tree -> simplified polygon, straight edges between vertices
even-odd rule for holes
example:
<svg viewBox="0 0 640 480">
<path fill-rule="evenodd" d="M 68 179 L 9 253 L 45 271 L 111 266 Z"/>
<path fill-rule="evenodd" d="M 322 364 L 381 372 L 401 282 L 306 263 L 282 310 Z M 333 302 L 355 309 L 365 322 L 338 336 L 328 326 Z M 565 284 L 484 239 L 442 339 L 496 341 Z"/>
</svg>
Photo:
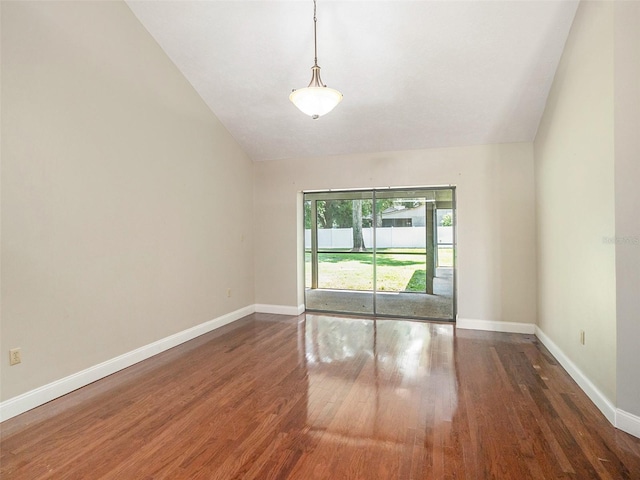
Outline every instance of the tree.
<svg viewBox="0 0 640 480">
<path fill-rule="evenodd" d="M 452 215 L 450 214 L 446 214 L 442 216 L 441 224 L 439 225 L 444 226 L 452 226 Z"/>
<path fill-rule="evenodd" d="M 305 201 L 304 204 L 304 228 L 307 229 L 311 229 L 312 225 L 311 210 L 311 201 Z"/>
<path fill-rule="evenodd" d="M 353 245 L 352 251 L 357 252 L 362 252 L 366 250 L 363 237 L 362 214 L 363 208 L 363 202 L 361 198 L 357 200 L 353 200 L 352 211 Z"/>
<path fill-rule="evenodd" d="M 319 200 L 317 204 L 318 228 L 349 228 L 351 225 L 352 209 L 350 200 Z"/>
</svg>

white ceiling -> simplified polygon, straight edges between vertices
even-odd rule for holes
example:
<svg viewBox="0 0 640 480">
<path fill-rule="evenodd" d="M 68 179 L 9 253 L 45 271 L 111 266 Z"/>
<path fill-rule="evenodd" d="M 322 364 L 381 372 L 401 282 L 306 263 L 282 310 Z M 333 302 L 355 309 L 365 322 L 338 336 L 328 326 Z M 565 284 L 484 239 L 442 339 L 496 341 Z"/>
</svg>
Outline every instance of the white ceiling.
<svg viewBox="0 0 640 480">
<path fill-rule="evenodd" d="M 343 92 L 344 99 L 333 112 L 315 121 L 301 113 L 287 99 L 292 89 L 308 86 L 313 62 L 313 1 L 130 1 L 128 5 L 213 111 L 254 161 L 285 158 L 528 141 L 534 139 L 553 77 L 577 7 L 578 1 L 555 0 L 459 1 L 318 1 L 318 59 L 324 83 Z"/>
</svg>

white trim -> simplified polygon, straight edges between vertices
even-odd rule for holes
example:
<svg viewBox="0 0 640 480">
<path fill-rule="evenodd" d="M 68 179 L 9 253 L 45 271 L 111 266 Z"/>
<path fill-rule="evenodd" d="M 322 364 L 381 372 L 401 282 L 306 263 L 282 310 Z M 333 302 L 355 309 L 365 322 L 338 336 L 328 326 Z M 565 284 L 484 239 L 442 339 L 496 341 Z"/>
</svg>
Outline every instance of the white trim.
<svg viewBox="0 0 640 480">
<path fill-rule="evenodd" d="M 614 405 L 591 381 L 564 353 L 537 325 L 535 333 L 538 338 L 569 374 L 596 406 L 611 423 L 616 427 L 616 409 Z"/>
<path fill-rule="evenodd" d="M 305 310 L 304 305 L 294 306 L 281 305 L 259 304 L 255 304 L 255 311 L 258 313 L 262 313 L 277 314 L 295 316 L 302 314 Z"/>
<path fill-rule="evenodd" d="M 506 322 L 486 320 L 460 318 L 458 317 L 456 321 L 456 328 L 465 329 L 491 331 L 509 333 L 534 334 L 536 329 L 535 324 L 529 323 Z"/>
<path fill-rule="evenodd" d="M 255 305 L 250 305 L 164 338 L 91 367 L 12 398 L 0 403 L 0 421 L 4 421 L 73 391 L 130 366 L 206 333 L 226 325 L 255 312 Z"/>
<path fill-rule="evenodd" d="M 640 417 L 620 409 L 616 409 L 616 420 L 615 427 L 638 438 L 640 438 Z"/>
</svg>

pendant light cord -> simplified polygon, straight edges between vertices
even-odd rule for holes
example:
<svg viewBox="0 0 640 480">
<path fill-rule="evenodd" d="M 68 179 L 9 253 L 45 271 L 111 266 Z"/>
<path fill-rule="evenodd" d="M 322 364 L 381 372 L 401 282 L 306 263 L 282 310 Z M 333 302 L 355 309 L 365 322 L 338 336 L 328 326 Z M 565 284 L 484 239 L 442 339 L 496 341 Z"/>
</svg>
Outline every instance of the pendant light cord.
<svg viewBox="0 0 640 480">
<path fill-rule="evenodd" d="M 318 66 L 317 63 L 317 35 L 316 31 L 317 27 L 316 4 L 316 0 L 314 0 L 314 18 L 313 16 L 314 24 L 314 66 Z"/>
</svg>

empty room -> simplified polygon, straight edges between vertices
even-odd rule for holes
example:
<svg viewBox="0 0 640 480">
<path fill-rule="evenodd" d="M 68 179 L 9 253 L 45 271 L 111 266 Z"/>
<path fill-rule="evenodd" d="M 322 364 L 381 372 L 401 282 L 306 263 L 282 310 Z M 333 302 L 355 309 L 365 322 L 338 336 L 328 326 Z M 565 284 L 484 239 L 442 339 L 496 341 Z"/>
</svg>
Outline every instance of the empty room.
<svg viewBox="0 0 640 480">
<path fill-rule="evenodd" d="M 329 1 L 0 0 L 0 479 L 18 479 L 640 479 L 640 0 Z"/>
</svg>

